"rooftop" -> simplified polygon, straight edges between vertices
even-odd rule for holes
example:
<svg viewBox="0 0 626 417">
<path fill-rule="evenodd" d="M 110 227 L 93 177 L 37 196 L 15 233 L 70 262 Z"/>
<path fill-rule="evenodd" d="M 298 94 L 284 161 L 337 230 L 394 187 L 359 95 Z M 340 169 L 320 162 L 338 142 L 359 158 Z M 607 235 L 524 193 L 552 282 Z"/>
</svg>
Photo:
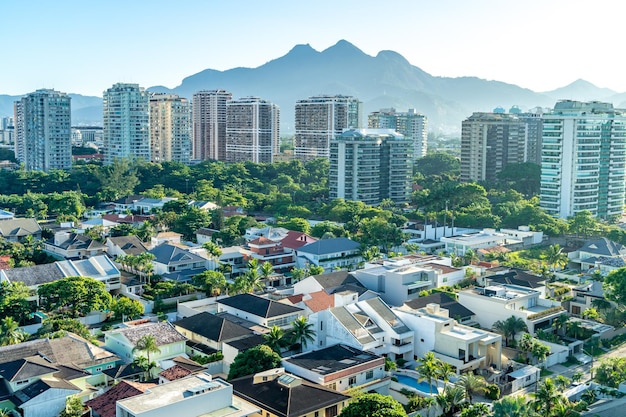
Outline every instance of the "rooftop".
<svg viewBox="0 0 626 417">
<path fill-rule="evenodd" d="M 242 337 L 254 333 L 250 329 L 235 323 L 223 317 L 219 317 L 213 314 L 205 312 L 200 313 L 172 323 L 176 326 L 197 334 L 211 340 L 218 342 Z"/>
<path fill-rule="evenodd" d="M 302 313 L 303 309 L 295 306 L 271 300 L 251 294 L 248 293 L 244 294 L 240 294 L 219 300 L 218 303 L 227 306 L 235 308 L 249 313 L 259 317 L 268 318 L 277 317 L 290 314 Z"/>
<path fill-rule="evenodd" d="M 383 357 L 342 344 L 338 344 L 322 349 L 285 359 L 285 361 L 302 368 L 313 371 L 319 374 L 324 375 L 330 374 L 348 369 L 366 363 L 380 359 Z"/>
<path fill-rule="evenodd" d="M 169 322 L 159 322 L 157 323 L 148 323 L 136 325 L 132 325 L 126 328 L 111 330 L 106 333 L 112 334 L 119 334 L 124 336 L 128 341 L 134 345 L 144 336 L 149 335 L 154 336 L 157 346 L 161 346 L 182 341 L 186 341 L 187 339 L 177 331 L 173 327 Z"/>
</svg>

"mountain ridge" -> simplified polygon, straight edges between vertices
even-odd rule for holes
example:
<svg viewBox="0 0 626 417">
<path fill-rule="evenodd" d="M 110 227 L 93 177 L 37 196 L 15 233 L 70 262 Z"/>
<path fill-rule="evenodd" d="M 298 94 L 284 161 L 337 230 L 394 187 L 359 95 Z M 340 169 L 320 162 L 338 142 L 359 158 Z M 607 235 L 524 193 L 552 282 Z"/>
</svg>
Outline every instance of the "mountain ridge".
<svg viewBox="0 0 626 417">
<path fill-rule="evenodd" d="M 403 55 L 391 50 L 382 50 L 373 57 L 346 40 L 340 40 L 335 44 L 319 52 L 307 44 L 297 44 L 285 54 L 254 68 L 239 67 L 221 71 L 208 68 L 184 78 L 178 86 L 171 88 L 160 86 L 147 87 L 149 91 L 174 93 L 189 99 L 199 90 L 224 89 L 233 92 L 233 97 L 258 96 L 273 102 L 281 108 L 281 133 L 292 133 L 295 104 L 297 100 L 320 94 L 333 94 L 353 95 L 363 102 L 363 122 L 366 126 L 366 117 L 370 112 L 391 107 L 403 112 L 412 107 L 429 118 L 429 131 L 460 132 L 461 121 L 477 111 L 491 111 L 497 107 L 509 108 L 515 104 L 525 109 L 537 107 L 552 107 L 558 99 L 610 101 L 617 107 L 626 107 L 626 93 L 620 93 L 610 89 L 600 88 L 584 80 L 577 80 L 560 88 L 544 92 L 537 92 L 508 83 L 471 76 L 453 77 L 434 76 L 411 64 Z M 89 117 L 102 119 L 100 97 L 74 95 L 72 102 L 74 124 L 85 123 Z M 12 114 L 12 102 L 21 96 L 0 96 L 0 115 Z M 7 112 L 7 97 L 12 97 L 9 114 Z"/>
</svg>

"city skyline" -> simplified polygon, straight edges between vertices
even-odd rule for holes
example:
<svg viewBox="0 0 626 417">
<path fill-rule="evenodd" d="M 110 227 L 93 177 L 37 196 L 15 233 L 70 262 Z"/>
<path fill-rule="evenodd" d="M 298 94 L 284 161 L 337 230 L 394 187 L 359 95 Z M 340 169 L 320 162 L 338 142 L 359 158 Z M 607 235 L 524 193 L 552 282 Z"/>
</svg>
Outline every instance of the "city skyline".
<svg viewBox="0 0 626 417">
<path fill-rule="evenodd" d="M 11 41 L 10 58 L 0 68 L 0 94 L 21 95 L 44 87 L 72 93 L 97 96 L 116 82 L 138 83 L 148 88 L 159 84 L 171 88 L 178 86 L 184 78 L 206 69 L 222 71 L 238 67 L 254 68 L 285 54 L 297 44 L 309 44 L 320 52 L 344 38 L 372 57 L 382 50 L 395 50 L 412 64 L 432 75 L 449 77 L 470 76 L 510 83 L 539 92 L 563 87 L 578 79 L 584 79 L 600 87 L 626 92 L 626 84 L 617 65 L 599 65 L 593 57 L 612 56 L 611 42 L 599 42 L 599 38 L 616 38 L 621 13 L 606 13 L 619 4 L 615 1 L 606 2 L 600 7 L 591 7 L 579 0 L 566 3 L 530 1 L 522 5 L 497 3 L 485 0 L 470 2 L 455 0 L 441 2 L 399 1 L 381 8 L 380 2 L 356 1 L 303 3 L 282 1 L 267 3 L 236 1 L 222 3 L 194 1 L 179 3 L 156 1 L 89 3 L 68 0 L 60 4 L 29 1 L 4 2 L 0 38 Z M 390 12 L 388 18 L 380 17 L 385 8 Z M 372 30 L 373 27 L 388 27 L 384 30 Z"/>
</svg>

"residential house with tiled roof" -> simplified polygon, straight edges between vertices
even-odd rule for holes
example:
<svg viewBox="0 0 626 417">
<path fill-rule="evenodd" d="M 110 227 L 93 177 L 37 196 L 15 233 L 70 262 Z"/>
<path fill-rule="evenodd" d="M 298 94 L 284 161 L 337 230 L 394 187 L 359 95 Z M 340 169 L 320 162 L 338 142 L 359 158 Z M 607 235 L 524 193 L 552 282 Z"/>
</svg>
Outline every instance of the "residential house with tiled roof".
<svg viewBox="0 0 626 417">
<path fill-rule="evenodd" d="M 296 250 L 297 258 L 296 262 L 299 268 L 304 268 L 308 265 L 322 266 L 326 272 L 330 272 L 338 268 L 342 269 L 355 268 L 363 259 L 360 253 L 360 243 L 344 237 L 337 238 L 323 239 L 303 246 Z"/>
<path fill-rule="evenodd" d="M 577 286 L 572 289 L 573 296 L 571 300 L 569 300 L 569 312 L 574 315 L 579 316 L 587 309 L 594 307 L 595 303 L 604 302 L 614 304 L 613 302 L 606 300 L 602 282 L 596 281 L 591 281 Z"/>
<path fill-rule="evenodd" d="M 140 383 L 128 381 L 120 381 L 119 383 L 111 387 L 109 390 L 86 402 L 85 405 L 90 408 L 92 417 L 116 417 L 116 402 L 121 400 L 139 395 L 145 392 L 147 389 L 156 386 L 152 383 Z"/>
<path fill-rule="evenodd" d="M 293 289 L 294 295 L 298 295 L 311 294 L 319 291 L 323 291 L 330 295 L 339 296 L 349 293 L 356 293 L 359 300 L 369 299 L 378 296 L 377 292 L 372 291 L 367 288 L 355 277 L 354 272 L 342 271 L 336 271 L 330 273 L 312 276 L 303 279 L 293 284 Z M 344 303 L 335 303 L 338 305 Z"/>
<path fill-rule="evenodd" d="M 344 407 L 351 401 L 351 397 L 320 385 L 314 384 L 294 375 L 285 372 L 283 367 L 235 379 L 231 381 L 236 396 L 242 399 L 247 403 L 260 409 L 259 416 L 285 417 L 303 417 L 307 416 L 332 417 L 339 415 Z"/>
<path fill-rule="evenodd" d="M 116 402 L 116 416 L 133 417 L 170 417 L 174 415 L 178 417 L 217 416 L 239 417 L 260 416 L 259 408 L 241 401 L 235 397 L 232 384 L 219 378 L 215 379 L 208 373 L 199 373 L 149 388 L 142 394 L 121 400 Z"/>
<path fill-rule="evenodd" d="M 596 267 L 596 262 L 605 260 L 607 258 L 626 259 L 626 246 L 603 237 L 587 241 L 586 241 L 580 249 L 568 253 L 569 262 L 581 271 L 586 272 Z"/>
<path fill-rule="evenodd" d="M 193 270 L 199 273 L 207 268 L 208 259 L 177 246 L 168 243 L 164 243 L 148 251 L 156 257 L 153 261 L 154 269 L 154 273 L 160 275 L 188 270 Z"/>
<path fill-rule="evenodd" d="M 31 236 L 36 239 L 41 239 L 42 228 L 34 218 L 11 218 L 9 219 L 0 220 L 0 236 L 10 242 L 22 242 L 27 236 Z"/>
<path fill-rule="evenodd" d="M 108 237 L 105 243 L 107 247 L 107 253 L 112 257 L 131 255 L 135 256 L 147 252 L 148 248 L 144 244 L 137 236 L 131 235 L 127 236 Z"/>
<path fill-rule="evenodd" d="M 271 328 L 275 325 L 285 329 L 290 328 L 292 322 L 304 313 L 304 309 L 288 304 L 272 300 L 252 294 L 247 293 L 245 294 L 240 294 L 218 300 L 218 313 L 225 312 L 263 326 L 267 328 Z"/>
<path fill-rule="evenodd" d="M 150 360 L 156 362 L 185 354 L 185 343 L 187 339 L 181 334 L 168 322 L 159 322 L 153 323 L 148 323 L 136 324 L 128 323 L 128 327 L 115 329 L 105 332 L 105 347 L 118 355 L 126 362 L 131 362 L 139 356 L 146 356 L 146 353 L 141 351 L 133 351 L 142 337 L 149 335 L 154 337 L 159 351 L 150 353 Z"/>
<path fill-rule="evenodd" d="M 106 245 L 83 234 L 79 234 L 66 231 L 60 231 L 55 234 L 54 238 L 44 242 L 44 251 L 57 258 L 74 259 L 82 259 L 105 254 L 107 248 Z"/>
<path fill-rule="evenodd" d="M 414 310 L 418 310 L 426 307 L 430 304 L 437 304 L 443 309 L 447 310 L 450 318 L 453 318 L 460 323 L 469 323 L 473 322 L 475 318 L 475 314 L 470 310 L 458 302 L 455 298 L 448 294 L 443 292 L 434 292 L 433 294 L 407 301 L 403 304 L 409 308 Z"/>
<path fill-rule="evenodd" d="M 15 217 L 14 213 L 4 210 L 0 209 L 0 221 L 3 220 L 7 220 L 12 219 Z"/>
<path fill-rule="evenodd" d="M 191 359 L 182 356 L 178 356 L 168 361 L 163 362 L 171 362 L 172 366 L 168 367 L 159 373 L 159 384 L 162 384 L 186 377 L 193 374 L 208 371 L 207 368 Z"/>
<path fill-rule="evenodd" d="M 344 344 L 359 349 L 385 355 L 395 360 L 400 359 L 409 360 L 413 359 L 413 333 L 379 297 L 324 310 L 310 315 L 309 320 L 316 330 L 316 339 L 314 344 L 318 349 L 337 344 Z"/>
<path fill-rule="evenodd" d="M 290 357 L 282 360 L 282 365 L 287 372 L 333 390 L 344 392 L 350 389 L 356 389 L 363 392 L 375 392 L 385 395 L 389 393 L 390 378 L 385 371 L 385 358 L 381 356 L 345 345 L 339 344 L 313 351 Z"/>
<path fill-rule="evenodd" d="M 152 220 L 155 217 L 152 215 L 145 215 L 123 214 L 105 214 L 101 216 L 103 219 L 114 222 L 120 224 L 128 224 L 137 227 L 142 225 L 146 221 Z"/>
</svg>

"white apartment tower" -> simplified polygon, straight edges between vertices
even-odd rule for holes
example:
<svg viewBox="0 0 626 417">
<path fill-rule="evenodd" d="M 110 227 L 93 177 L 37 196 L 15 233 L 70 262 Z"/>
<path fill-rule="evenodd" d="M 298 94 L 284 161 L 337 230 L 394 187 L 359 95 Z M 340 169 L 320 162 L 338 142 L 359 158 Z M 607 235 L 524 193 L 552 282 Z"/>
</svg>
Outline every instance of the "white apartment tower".
<svg viewBox="0 0 626 417">
<path fill-rule="evenodd" d="M 272 163 L 274 155 L 278 154 L 279 140 L 279 108 L 274 104 L 256 97 L 248 97 L 227 102 L 226 145 L 226 162 L 235 162 L 249 161 L 257 163 Z"/>
<path fill-rule="evenodd" d="M 378 205 L 384 199 L 389 199 L 398 204 L 410 202 L 412 170 L 412 141 L 392 129 L 350 129 L 333 139 L 330 144 L 330 158 L 329 197 L 363 202 L 370 205 Z"/>
<path fill-rule="evenodd" d="M 368 128 L 381 129 L 392 129 L 400 133 L 407 139 L 413 141 L 413 160 L 426 156 L 427 151 L 428 121 L 427 117 L 419 113 L 414 109 L 410 109 L 406 112 L 396 112 L 395 109 L 392 108 L 370 113 L 368 117 Z"/>
<path fill-rule="evenodd" d="M 553 216 L 565 218 L 587 209 L 595 216 L 606 219 L 622 215 L 625 200 L 626 134 L 626 112 L 614 109 L 612 103 L 584 102 L 566 100 L 556 103 L 554 111 L 543 114 L 540 206 Z"/>
<path fill-rule="evenodd" d="M 232 99 L 232 93 L 224 90 L 205 90 L 197 92 L 193 95 L 192 106 L 193 139 L 192 148 L 193 159 L 200 160 L 205 160 L 209 159 L 216 160 L 225 161 L 226 157 L 226 126 L 227 112 L 226 103 Z"/>
<path fill-rule="evenodd" d="M 137 84 L 117 83 L 103 93 L 103 142 L 104 164 L 108 165 L 118 158 L 138 158 L 147 161 L 151 161 L 150 147 L 149 114 L 149 94 Z"/>
<path fill-rule="evenodd" d="M 361 127 L 361 121 L 362 103 L 354 97 L 337 95 L 333 96 L 317 96 L 297 101 L 295 108 L 295 123 L 294 154 L 296 158 L 304 161 L 320 157 L 329 158 L 330 142 L 333 138 L 340 135 L 344 129 L 353 129 Z"/>
<path fill-rule="evenodd" d="M 189 101 L 174 94 L 153 94 L 150 99 L 150 130 L 151 152 L 151 160 L 158 163 L 168 161 L 172 161 L 184 163 L 189 163 L 191 156 L 191 107 Z"/>
<path fill-rule="evenodd" d="M 71 145 L 71 99 L 67 94 L 49 89 L 40 89 L 23 97 L 20 101 L 15 102 L 14 108 L 15 112 L 14 118 L 15 124 L 15 154 L 17 159 L 24 164 L 26 170 L 33 170 L 48 171 L 52 169 L 70 169 L 72 164 Z"/>
</svg>

